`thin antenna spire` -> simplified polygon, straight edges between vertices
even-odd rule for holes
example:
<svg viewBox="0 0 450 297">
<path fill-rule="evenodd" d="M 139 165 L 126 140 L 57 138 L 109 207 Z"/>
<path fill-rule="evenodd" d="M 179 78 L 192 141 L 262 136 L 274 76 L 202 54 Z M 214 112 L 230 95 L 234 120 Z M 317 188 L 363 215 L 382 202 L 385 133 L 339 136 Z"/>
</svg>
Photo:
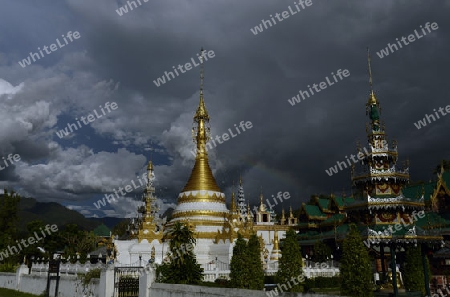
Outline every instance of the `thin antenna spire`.
<svg viewBox="0 0 450 297">
<path fill-rule="evenodd" d="M 203 87 L 204 73 L 203 60 L 203 56 L 204 50 L 202 46 L 200 53 L 200 58 L 199 56 L 200 64 L 200 94 L 203 95 Z"/>
<path fill-rule="evenodd" d="M 152 161 L 152 157 L 153 147 L 152 141 L 151 139 L 150 148 L 150 161 Z"/>
<path fill-rule="evenodd" d="M 368 61 L 369 80 L 370 87 L 370 91 L 373 92 L 373 87 L 372 76 L 371 65 L 371 61 L 369 47 L 367 47 Z"/>
</svg>

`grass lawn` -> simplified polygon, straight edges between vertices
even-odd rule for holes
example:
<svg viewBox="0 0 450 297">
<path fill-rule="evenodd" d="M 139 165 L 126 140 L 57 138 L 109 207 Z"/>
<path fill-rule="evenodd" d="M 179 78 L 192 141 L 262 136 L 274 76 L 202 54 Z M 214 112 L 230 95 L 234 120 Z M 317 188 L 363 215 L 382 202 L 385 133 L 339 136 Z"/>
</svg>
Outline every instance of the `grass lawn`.
<svg viewBox="0 0 450 297">
<path fill-rule="evenodd" d="M 39 295 L 34 295 L 26 293 L 24 293 L 13 290 L 8 289 L 0 288 L 0 297 L 35 297 Z"/>
</svg>

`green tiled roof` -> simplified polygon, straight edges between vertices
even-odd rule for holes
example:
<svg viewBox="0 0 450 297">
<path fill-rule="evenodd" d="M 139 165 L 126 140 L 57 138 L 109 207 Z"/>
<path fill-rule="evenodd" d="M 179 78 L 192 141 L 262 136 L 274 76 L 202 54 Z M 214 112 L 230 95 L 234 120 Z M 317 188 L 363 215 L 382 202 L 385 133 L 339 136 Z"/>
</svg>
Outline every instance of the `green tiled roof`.
<svg viewBox="0 0 450 297">
<path fill-rule="evenodd" d="M 338 223 L 342 222 L 345 218 L 346 216 L 343 214 L 336 214 L 328 218 L 324 221 L 320 223 L 321 227 L 323 225 L 334 225 L 334 223 Z"/>
<path fill-rule="evenodd" d="M 411 186 L 407 186 L 401 190 L 403 194 L 406 198 L 409 198 L 415 200 L 419 200 L 422 196 L 422 191 L 424 191 L 424 200 L 428 202 L 430 198 L 434 191 L 436 186 L 436 182 L 427 182 L 429 183 L 415 185 Z"/>
<path fill-rule="evenodd" d="M 450 221 L 447 220 L 436 213 L 434 212 L 427 212 L 426 211 L 425 216 L 426 217 L 420 218 L 417 217 L 418 220 L 414 223 L 418 226 L 424 229 L 428 229 L 430 225 L 431 227 L 432 228 L 438 228 L 449 227 L 450 225 Z"/>
<path fill-rule="evenodd" d="M 355 201 L 354 198 L 350 197 L 343 197 L 335 196 L 334 198 L 339 207 L 344 207 L 346 205 L 353 203 Z"/>
<path fill-rule="evenodd" d="M 328 210 L 329 208 L 329 204 L 330 200 L 328 199 L 318 199 L 318 203 L 321 209 L 324 210 Z"/>
<path fill-rule="evenodd" d="M 310 216 L 317 217 L 326 218 L 327 216 L 321 212 L 318 206 L 314 205 L 309 205 L 305 204 L 303 206 L 305 210 L 309 217 Z"/>
<path fill-rule="evenodd" d="M 349 228 L 348 224 L 342 224 L 344 225 L 337 226 L 335 231 L 334 229 L 324 232 L 315 232 L 317 231 L 311 232 L 299 233 L 298 235 L 299 241 L 302 245 L 306 245 L 312 242 L 318 241 L 320 240 L 334 238 L 343 239 L 346 235 L 348 232 Z"/>
</svg>

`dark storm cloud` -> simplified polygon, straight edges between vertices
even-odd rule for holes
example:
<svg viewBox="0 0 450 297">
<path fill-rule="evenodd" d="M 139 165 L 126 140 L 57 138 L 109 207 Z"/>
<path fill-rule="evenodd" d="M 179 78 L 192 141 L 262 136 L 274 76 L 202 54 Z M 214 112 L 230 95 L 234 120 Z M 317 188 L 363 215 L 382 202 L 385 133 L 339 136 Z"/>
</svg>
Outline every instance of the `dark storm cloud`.
<svg viewBox="0 0 450 297">
<path fill-rule="evenodd" d="M 147 146 L 151 138 L 163 147 L 172 163 L 156 165 L 159 186 L 169 188 L 163 196 L 174 201 L 188 178 L 193 162 L 190 152 L 194 147 L 190 133 L 192 117 L 198 103 L 199 71 L 198 66 L 158 87 L 152 82 L 175 66 L 189 62 L 202 47 L 215 52 L 215 57 L 205 62 L 205 100 L 211 119 L 212 135 L 221 135 L 241 121 L 252 121 L 253 128 L 213 149 L 210 158 L 219 185 L 228 194 L 233 181 L 243 174 L 247 197 L 257 202 L 261 184 L 266 198 L 279 191 L 290 191 L 293 197 L 289 202 L 295 209 L 313 193 L 338 193 L 350 189 L 350 173 L 348 169 L 330 177 L 324 171 L 356 151 L 356 140 L 366 147 L 365 125 L 368 120 L 364 112 L 369 88 L 368 84 L 366 46 L 371 48 L 374 88 L 382 107 L 381 119 L 385 122 L 389 139 L 398 139 L 400 159 L 411 159 L 411 180 L 429 179 L 433 168 L 442 158 L 449 158 L 448 126 L 450 119 L 445 117 L 419 130 L 413 124 L 435 109 L 450 104 L 449 92 L 446 87 L 449 59 L 448 2 L 440 1 L 425 4 L 421 1 L 345 1 L 337 2 L 313 1 L 311 6 L 256 35 L 249 29 L 294 5 L 292 1 L 191 1 L 187 2 L 163 1 L 150 1 L 120 17 L 115 11 L 125 2 L 73 0 L 41 12 L 43 20 L 35 20 L 34 26 L 21 19 L 10 19 L 16 38 L 0 50 L 10 63 L 0 69 L 0 77 L 16 86 L 23 81 L 42 98 L 56 97 L 48 112 L 47 128 L 54 128 L 56 116 L 69 110 L 79 110 L 76 116 L 90 111 L 106 101 L 116 100 L 120 108 L 111 120 L 95 122 L 91 126 L 98 134 L 110 136 L 112 143 Z M 69 30 L 78 30 L 83 37 L 65 52 L 57 53 L 62 58 L 48 57 L 33 67 L 22 69 L 17 65 L 18 59 Z M 427 22 L 438 22 L 439 29 L 382 59 L 375 54 L 397 38 L 411 34 Z M 292 107 L 287 100 L 314 83 L 319 83 L 339 69 L 349 69 L 350 76 Z M 32 158 L 41 158 L 47 154 L 49 163 L 69 154 L 58 147 L 41 145 Z M 101 192 L 102 183 L 91 184 L 81 177 L 70 188 L 71 193 Z M 38 8 L 26 1 L 29 5 L 9 4 L 11 11 L 34 19 Z M 107 170 L 96 171 L 92 178 L 112 180 L 111 166 L 103 165 Z M 136 161 L 128 173 L 141 170 L 137 157 L 121 153 Z M 64 171 L 61 165 L 71 166 L 76 158 L 53 165 Z M 58 192 L 58 182 L 49 182 L 48 191 Z M 25 94 L 16 96 L 23 105 L 31 99 Z M 14 143 L 25 143 L 28 133 Z M 47 179 L 62 180 L 51 172 Z M 60 80 L 59 88 L 50 82 L 56 79 Z M 9 41 L 13 36 L 0 31 Z M 123 181 L 134 177 L 122 176 Z M 40 192 L 28 191 L 35 196 Z"/>
</svg>

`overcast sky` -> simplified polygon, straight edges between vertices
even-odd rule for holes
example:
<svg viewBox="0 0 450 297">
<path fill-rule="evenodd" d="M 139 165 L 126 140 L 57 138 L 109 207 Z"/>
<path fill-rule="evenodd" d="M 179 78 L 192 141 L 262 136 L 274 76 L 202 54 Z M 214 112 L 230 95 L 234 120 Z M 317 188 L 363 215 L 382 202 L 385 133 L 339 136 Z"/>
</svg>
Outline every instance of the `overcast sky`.
<svg viewBox="0 0 450 297">
<path fill-rule="evenodd" d="M 142 190 L 138 189 L 116 202 L 97 210 L 92 203 L 115 190 L 129 184 L 144 172 L 152 146 L 158 196 L 165 204 L 164 209 L 172 205 L 188 179 L 194 162 L 191 128 L 199 96 L 199 67 L 195 67 L 157 87 L 153 81 L 180 65 L 196 60 L 201 46 L 216 55 L 205 62 L 204 101 L 209 112 L 212 136 L 221 135 L 242 121 L 250 121 L 253 127 L 209 151 L 210 163 L 219 186 L 229 199 L 233 184 L 242 173 L 246 197 L 253 204 L 258 201 L 261 186 L 266 199 L 280 191 L 292 194 L 283 206 L 296 209 L 314 193 L 349 193 L 351 185 L 349 168 L 331 176 L 324 171 L 355 152 L 357 139 L 367 146 L 365 105 L 369 94 L 366 46 L 371 48 L 374 89 L 382 107 L 381 117 L 390 140 L 397 139 L 400 161 L 409 158 L 411 180 L 429 180 L 440 159 L 450 159 L 449 117 L 444 116 L 419 130 L 413 124 L 435 110 L 450 105 L 449 79 L 450 59 L 449 1 L 312 1 L 312 5 L 297 10 L 292 0 L 214 1 L 197 0 L 181 1 L 148 1 L 120 15 L 115 11 L 128 2 L 120 0 L 62 0 L 58 1 L 6 0 L 0 12 L 0 157 L 19 154 L 21 159 L 0 171 L 0 187 L 14 189 L 24 196 L 44 201 L 55 201 L 79 211 L 87 216 L 133 216 Z M 324 81 L 339 69 L 349 71 L 351 75 L 293 106 L 287 101 L 310 85 Z M 423 36 L 382 58 L 375 54 L 397 39 L 416 33 Z M 62 139 L 55 133 L 95 111 L 101 115 Z M 250 29 L 286 10 L 289 17 L 255 35 Z M 56 43 L 61 43 L 23 67 L 18 62 Z M 427 22 L 438 24 L 438 28 L 425 36 L 421 30 Z M 116 102 L 117 109 L 100 113 L 106 102 Z M 70 32 L 79 32 L 78 39 L 62 39 Z"/>
</svg>

